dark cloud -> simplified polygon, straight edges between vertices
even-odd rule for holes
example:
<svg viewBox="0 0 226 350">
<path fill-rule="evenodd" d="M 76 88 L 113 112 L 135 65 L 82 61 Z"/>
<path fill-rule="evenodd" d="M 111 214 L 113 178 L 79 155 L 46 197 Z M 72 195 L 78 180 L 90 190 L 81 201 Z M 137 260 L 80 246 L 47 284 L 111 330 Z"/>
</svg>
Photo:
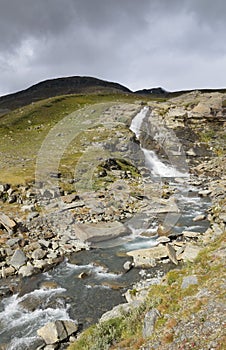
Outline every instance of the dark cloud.
<svg viewBox="0 0 226 350">
<path fill-rule="evenodd" d="M 159 85 L 171 90 L 186 88 L 221 87 L 226 86 L 223 75 L 226 69 L 226 46 L 224 38 L 226 27 L 225 14 L 226 4 L 224 0 L 114 0 L 42 0 L 36 1 L 26 0 L 0 0 L 0 31 L 1 35 L 0 46 L 0 94 L 11 92 L 24 88 L 38 81 L 53 77 L 72 75 L 91 75 L 105 79 L 119 82 L 133 89 L 148 88 Z"/>
</svg>

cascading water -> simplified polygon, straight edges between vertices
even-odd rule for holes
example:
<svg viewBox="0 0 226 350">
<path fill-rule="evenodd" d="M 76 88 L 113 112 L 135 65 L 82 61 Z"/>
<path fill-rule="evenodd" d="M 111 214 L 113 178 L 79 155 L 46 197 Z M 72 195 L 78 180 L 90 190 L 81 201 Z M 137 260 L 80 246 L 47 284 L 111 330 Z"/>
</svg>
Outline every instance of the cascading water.
<svg viewBox="0 0 226 350">
<path fill-rule="evenodd" d="M 157 223 L 154 217 L 150 225 L 151 213 L 141 212 L 138 216 L 127 222 L 128 230 L 128 236 L 122 238 L 117 241 L 104 243 L 97 249 L 76 253 L 72 258 L 71 263 L 65 261 L 53 270 L 36 277 L 36 282 L 29 292 L 23 296 L 16 295 L 3 299 L 0 303 L 0 344 L 8 344 L 7 350 L 29 349 L 37 341 L 36 330 L 49 321 L 60 319 L 76 319 L 85 326 L 97 321 L 101 314 L 120 303 L 125 302 L 122 293 L 136 282 L 141 279 L 138 269 L 133 269 L 127 274 L 123 273 L 123 264 L 127 259 L 125 255 L 126 251 L 155 246 L 155 234 L 157 230 Z M 145 166 L 150 170 L 150 179 L 146 178 L 146 183 L 154 178 L 168 178 L 168 182 L 177 189 L 175 196 L 179 203 L 183 203 L 183 211 L 180 224 L 174 227 L 174 232 L 179 232 L 188 227 L 192 230 L 204 230 L 203 223 L 192 223 L 192 218 L 202 212 L 205 204 L 198 196 L 195 188 L 186 183 L 187 179 L 179 183 L 175 182 L 174 177 L 186 177 L 186 174 L 162 162 L 154 152 L 141 147 L 145 158 Z M 130 128 L 139 140 L 142 126 L 149 111 L 149 107 L 144 107 L 133 119 Z M 169 267 L 159 265 L 156 269 L 152 268 L 148 273 L 153 277 L 158 273 L 159 278 Z M 47 281 L 56 283 L 51 289 L 45 289 L 41 284 Z M 141 234 L 145 231 L 150 233 L 153 237 L 146 237 Z M 78 278 L 82 271 L 86 274 L 86 279 Z M 31 304 L 37 305 L 32 309 Z"/>
</svg>

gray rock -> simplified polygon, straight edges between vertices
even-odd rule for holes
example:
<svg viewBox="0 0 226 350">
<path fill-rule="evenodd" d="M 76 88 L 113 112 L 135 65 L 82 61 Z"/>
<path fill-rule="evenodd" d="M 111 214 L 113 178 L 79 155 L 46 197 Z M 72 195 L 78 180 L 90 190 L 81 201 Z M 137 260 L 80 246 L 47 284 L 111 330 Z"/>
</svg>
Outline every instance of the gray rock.
<svg viewBox="0 0 226 350">
<path fill-rule="evenodd" d="M 134 261 L 135 267 L 151 267 L 156 266 L 156 260 L 160 260 L 168 257 L 168 253 L 167 249 L 164 245 L 160 244 L 158 246 L 145 249 L 140 249 L 127 252 L 127 255 L 132 256 Z"/>
<path fill-rule="evenodd" d="M 22 277 L 27 277 L 32 275 L 38 270 L 35 267 L 30 264 L 28 264 L 25 266 L 20 267 L 19 272 L 18 270 L 19 275 L 22 275 Z"/>
<path fill-rule="evenodd" d="M 39 248 L 40 249 L 37 249 L 33 252 L 31 256 L 33 260 L 40 260 L 44 258 L 47 254 L 48 253 L 44 250 Z"/>
<path fill-rule="evenodd" d="M 78 331 L 78 322 L 76 321 L 75 321 L 66 320 L 62 321 L 66 330 L 68 336 L 70 336 Z"/>
<path fill-rule="evenodd" d="M 0 213 L 0 224 L 4 227 L 5 227 L 6 230 L 11 233 L 13 231 L 16 229 L 17 223 L 13 220 L 8 217 L 8 216 L 1 212 Z"/>
<path fill-rule="evenodd" d="M 144 320 L 143 333 L 143 337 L 146 338 L 150 337 L 153 334 L 155 325 L 157 318 L 161 316 L 159 311 L 157 309 L 153 308 L 153 309 L 146 313 Z"/>
<path fill-rule="evenodd" d="M 52 344 L 58 343 L 58 342 L 63 340 L 67 338 L 67 333 L 62 322 L 63 321 L 57 321 L 53 322 L 50 322 L 45 325 L 37 331 L 38 336 L 40 336 L 44 340 L 47 345 Z"/>
<path fill-rule="evenodd" d="M 105 222 L 85 224 L 79 224 L 75 225 L 75 237 L 84 242 L 88 241 L 89 242 L 93 242 L 93 243 L 107 240 L 115 238 L 119 236 L 121 236 L 127 233 L 128 231 L 124 225 L 119 222 L 115 221 L 116 222 Z"/>
<path fill-rule="evenodd" d="M 37 331 L 37 333 L 40 337 L 44 339 L 44 340 L 47 345 L 51 345 L 60 342 L 64 340 L 74 333 L 77 332 L 78 328 L 78 323 L 77 321 L 63 320 L 56 320 L 58 321 L 48 323 Z"/>
<path fill-rule="evenodd" d="M 22 266 L 27 262 L 27 258 L 22 250 L 18 249 L 14 252 L 14 253 L 9 263 L 10 263 L 10 265 L 17 269 L 18 269 Z"/>
<path fill-rule="evenodd" d="M 111 310 L 103 314 L 100 319 L 100 322 L 109 321 L 107 320 L 113 319 L 119 317 L 123 314 L 128 312 L 134 309 L 139 307 L 142 303 L 142 301 L 138 300 L 136 300 L 129 303 L 120 304 L 116 306 Z"/>
<path fill-rule="evenodd" d="M 172 245 L 168 244 L 166 244 L 167 252 L 168 250 L 168 255 L 171 261 L 176 265 L 178 265 L 178 262 L 176 252 L 174 248 L 173 249 Z"/>
<path fill-rule="evenodd" d="M 188 288 L 191 284 L 192 285 L 198 284 L 198 280 L 196 276 L 194 275 L 190 276 L 184 277 L 181 285 L 181 288 L 184 289 Z"/>
<path fill-rule="evenodd" d="M 191 262 L 195 260 L 196 259 L 198 255 L 201 250 L 201 247 L 199 247 L 192 245 L 187 245 L 185 248 L 184 252 L 181 254 L 181 258 L 185 261 L 191 261 Z"/>
</svg>

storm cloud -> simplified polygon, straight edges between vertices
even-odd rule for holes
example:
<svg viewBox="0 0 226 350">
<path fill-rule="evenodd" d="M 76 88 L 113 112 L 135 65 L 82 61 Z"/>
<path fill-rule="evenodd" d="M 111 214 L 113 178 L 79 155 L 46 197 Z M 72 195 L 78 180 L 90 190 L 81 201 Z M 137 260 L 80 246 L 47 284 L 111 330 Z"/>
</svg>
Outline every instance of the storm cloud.
<svg viewBox="0 0 226 350">
<path fill-rule="evenodd" d="M 173 90 L 197 88 L 215 88 L 226 87 L 225 79 L 226 65 L 226 44 L 225 40 L 226 24 L 225 18 L 226 4 L 225 0 L 81 0 L 0 0 L 0 95 L 23 89 L 39 81 L 60 76 L 87 75 L 118 82 L 134 90 L 161 86 L 168 90 Z"/>
</svg>

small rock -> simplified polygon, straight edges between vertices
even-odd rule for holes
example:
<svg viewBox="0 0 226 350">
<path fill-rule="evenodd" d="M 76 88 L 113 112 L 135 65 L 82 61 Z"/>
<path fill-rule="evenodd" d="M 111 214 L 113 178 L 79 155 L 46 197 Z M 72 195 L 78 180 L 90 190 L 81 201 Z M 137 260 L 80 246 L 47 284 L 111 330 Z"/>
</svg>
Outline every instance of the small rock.
<svg viewBox="0 0 226 350">
<path fill-rule="evenodd" d="M 88 273 L 84 272 L 81 272 L 78 276 L 78 278 L 83 279 L 87 277 L 88 277 Z"/>
<path fill-rule="evenodd" d="M 187 231 L 183 231 L 182 233 L 184 237 L 191 238 L 195 238 L 201 234 L 199 232 Z"/>
<path fill-rule="evenodd" d="M 14 275 L 15 271 L 15 270 L 12 266 L 10 267 L 2 267 L 1 275 L 2 277 L 3 278 Z"/>
<path fill-rule="evenodd" d="M 165 236 L 160 236 L 162 237 L 158 237 L 156 240 L 156 242 L 164 244 L 165 243 L 166 243 L 170 242 L 170 238 L 169 238 Z"/>
<path fill-rule="evenodd" d="M 193 217 L 193 222 L 201 221 L 206 219 L 206 215 L 204 214 L 199 214 L 201 215 L 197 215 L 194 219 Z"/>
<path fill-rule="evenodd" d="M 126 261 L 123 266 L 124 270 L 127 272 L 131 270 L 131 268 L 135 267 L 134 266 L 134 263 L 130 261 Z"/>
<path fill-rule="evenodd" d="M 210 190 L 202 190 L 197 193 L 202 197 L 206 197 L 210 195 L 212 191 Z"/>
<path fill-rule="evenodd" d="M 3 213 L 0 212 L 0 224 L 4 227 L 5 227 L 6 230 L 11 233 L 11 231 L 14 231 L 16 229 L 17 223 L 13 220 L 8 217 L 8 216 Z"/>
<path fill-rule="evenodd" d="M 47 254 L 47 252 L 39 248 L 40 249 L 37 249 L 33 252 L 31 256 L 33 260 L 40 260 L 44 258 Z"/>
</svg>

